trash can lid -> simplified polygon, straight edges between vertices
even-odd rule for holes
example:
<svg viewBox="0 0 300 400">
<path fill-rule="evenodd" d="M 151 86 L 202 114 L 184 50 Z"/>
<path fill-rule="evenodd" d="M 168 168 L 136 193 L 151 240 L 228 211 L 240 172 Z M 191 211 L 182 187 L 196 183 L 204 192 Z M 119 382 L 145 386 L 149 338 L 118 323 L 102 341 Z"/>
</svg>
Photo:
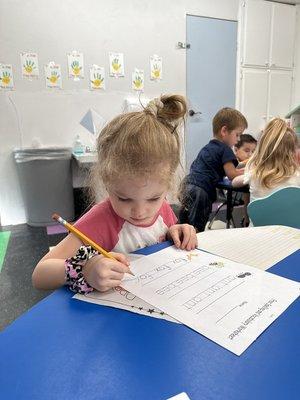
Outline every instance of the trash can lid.
<svg viewBox="0 0 300 400">
<path fill-rule="evenodd" d="M 50 160 L 67 159 L 71 159 L 72 155 L 72 149 L 68 147 L 46 147 L 42 148 L 33 148 L 15 149 L 13 152 L 15 161 L 18 163 L 31 161 L 38 160 Z"/>
</svg>

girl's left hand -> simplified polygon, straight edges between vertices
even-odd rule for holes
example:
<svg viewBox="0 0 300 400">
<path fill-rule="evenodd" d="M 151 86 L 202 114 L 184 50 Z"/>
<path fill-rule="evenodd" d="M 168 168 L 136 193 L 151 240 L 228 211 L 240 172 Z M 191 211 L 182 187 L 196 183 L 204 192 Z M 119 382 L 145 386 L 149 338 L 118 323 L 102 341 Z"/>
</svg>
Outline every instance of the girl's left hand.
<svg viewBox="0 0 300 400">
<path fill-rule="evenodd" d="M 184 249 L 189 251 L 195 249 L 197 245 L 197 239 L 196 232 L 195 228 L 191 225 L 187 224 L 175 224 L 169 228 L 167 235 L 168 237 L 169 238 L 173 240 L 174 244 L 177 248 Z"/>
<path fill-rule="evenodd" d="M 298 164 L 300 165 L 300 149 L 299 147 L 296 151 L 296 159 Z"/>
</svg>

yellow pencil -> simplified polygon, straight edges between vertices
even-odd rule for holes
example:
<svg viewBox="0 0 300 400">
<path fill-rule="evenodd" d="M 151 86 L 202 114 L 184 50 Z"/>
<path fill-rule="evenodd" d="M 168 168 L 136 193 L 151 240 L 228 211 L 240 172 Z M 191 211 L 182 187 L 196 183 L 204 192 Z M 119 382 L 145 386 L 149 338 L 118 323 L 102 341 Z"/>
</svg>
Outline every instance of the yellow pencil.
<svg viewBox="0 0 300 400">
<path fill-rule="evenodd" d="M 75 227 L 69 223 L 57 214 L 55 212 L 52 216 L 53 219 L 57 221 L 63 225 L 71 232 L 81 240 L 92 247 L 101 254 L 105 257 L 118 261 L 117 259 L 99 245 L 89 238 Z M 134 276 L 134 275 L 130 269 L 128 273 Z"/>
</svg>

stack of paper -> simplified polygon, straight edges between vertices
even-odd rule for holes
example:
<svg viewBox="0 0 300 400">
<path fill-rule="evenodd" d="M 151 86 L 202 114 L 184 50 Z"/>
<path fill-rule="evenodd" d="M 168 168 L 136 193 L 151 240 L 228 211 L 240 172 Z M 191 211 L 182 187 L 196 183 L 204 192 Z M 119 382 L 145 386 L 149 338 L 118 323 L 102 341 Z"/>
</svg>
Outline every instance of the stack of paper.
<svg viewBox="0 0 300 400">
<path fill-rule="evenodd" d="M 293 228 L 282 226 L 266 226 L 262 227 L 243 228 L 207 231 L 197 234 L 198 242 L 198 248 L 220 256 L 258 268 L 265 270 L 299 249 L 300 249 L 300 230 Z"/>
</svg>

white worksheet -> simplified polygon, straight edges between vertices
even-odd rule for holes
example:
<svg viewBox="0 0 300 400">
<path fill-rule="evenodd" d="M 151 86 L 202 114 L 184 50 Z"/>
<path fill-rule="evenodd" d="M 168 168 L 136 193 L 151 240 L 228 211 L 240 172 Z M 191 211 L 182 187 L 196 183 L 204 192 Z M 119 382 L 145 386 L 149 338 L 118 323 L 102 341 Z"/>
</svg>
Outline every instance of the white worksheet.
<svg viewBox="0 0 300 400">
<path fill-rule="evenodd" d="M 229 259 L 238 262 L 242 263 L 265 270 L 285 258 L 292 253 L 300 249 L 300 230 L 294 228 L 283 226 L 265 226 L 261 227 L 243 228 L 220 230 L 214 230 L 202 232 L 197 234 L 198 242 L 198 248 Z"/>
<path fill-rule="evenodd" d="M 169 321 L 178 323 L 179 322 L 169 316 L 164 312 L 160 310 L 148 303 L 142 300 L 133 294 L 124 289 L 120 287 L 117 287 L 107 292 L 103 293 L 96 291 L 91 292 L 85 295 L 77 294 L 73 296 L 73 298 L 84 301 L 100 305 L 112 307 L 121 309 L 143 315 L 149 316 L 151 317 L 164 319 Z"/>
<path fill-rule="evenodd" d="M 136 276 L 127 275 L 122 282 L 122 287 L 157 308 L 234 353 L 239 355 L 300 295 L 300 284 L 295 282 L 255 268 L 197 250 L 190 252 L 177 249 L 173 246 L 131 263 L 131 269 Z"/>
<path fill-rule="evenodd" d="M 164 312 L 154 307 L 150 304 L 142 300 L 133 294 L 124 289 L 120 287 L 117 287 L 105 293 L 101 293 L 95 290 L 85 295 L 77 294 L 72 297 L 76 299 L 99 305 L 122 309 L 128 311 L 139 314 L 151 317 L 163 319 L 167 320 L 171 322 L 180 323 L 169 316 Z M 146 256 L 139 254 L 127 254 L 126 256 L 131 262 L 142 258 Z"/>
<path fill-rule="evenodd" d="M 186 393 L 184 392 L 181 393 L 172 397 L 166 400 L 190 400 L 190 399 Z"/>
</svg>

